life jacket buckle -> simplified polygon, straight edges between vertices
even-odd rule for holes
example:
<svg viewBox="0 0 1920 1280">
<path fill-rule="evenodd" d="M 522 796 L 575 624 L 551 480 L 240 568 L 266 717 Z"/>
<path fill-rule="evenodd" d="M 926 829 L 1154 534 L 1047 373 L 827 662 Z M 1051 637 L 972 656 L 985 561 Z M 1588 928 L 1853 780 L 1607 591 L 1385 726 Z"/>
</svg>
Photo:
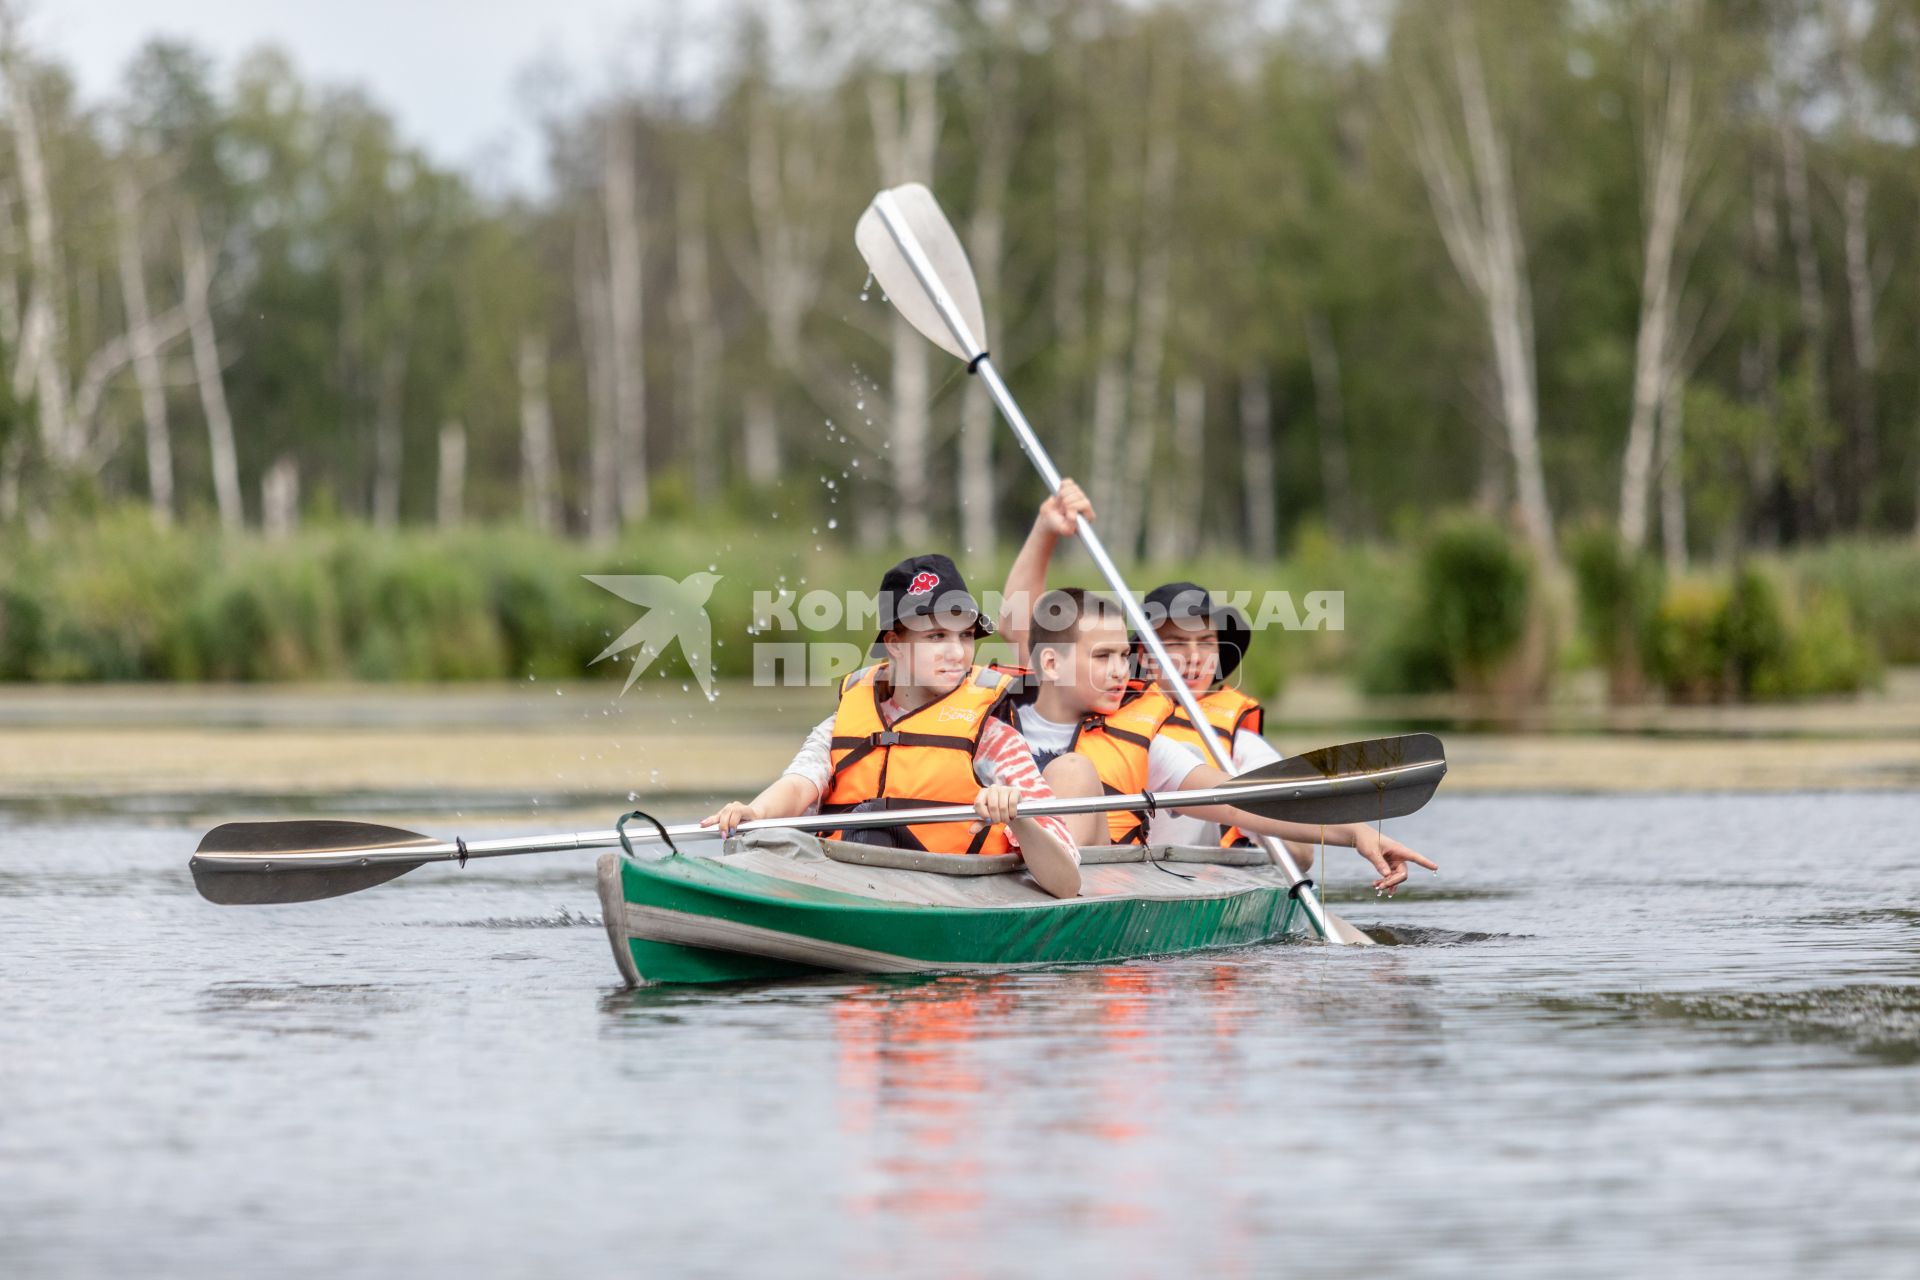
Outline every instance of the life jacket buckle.
<svg viewBox="0 0 1920 1280">
<path fill-rule="evenodd" d="M 890 747 L 899 743 L 899 732 L 892 730 L 884 730 L 870 735 L 870 742 L 874 745 L 880 747 Z"/>
</svg>

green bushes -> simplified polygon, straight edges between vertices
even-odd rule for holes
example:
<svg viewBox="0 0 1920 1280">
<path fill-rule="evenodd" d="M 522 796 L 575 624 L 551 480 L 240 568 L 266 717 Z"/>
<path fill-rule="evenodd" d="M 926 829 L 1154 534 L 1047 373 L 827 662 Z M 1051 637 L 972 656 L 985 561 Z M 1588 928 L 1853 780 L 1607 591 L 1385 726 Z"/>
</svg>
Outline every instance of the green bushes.
<svg viewBox="0 0 1920 1280">
<path fill-rule="evenodd" d="M 630 529 L 616 547 L 595 548 L 514 528 L 381 534 L 353 525 L 314 525 L 286 541 L 222 537 L 204 528 L 156 532 L 142 510 L 111 512 L 35 541 L 18 531 L 0 534 L 0 680 L 439 680 L 626 676 L 625 664 L 591 660 L 639 616 L 638 608 L 581 580 L 584 574 L 657 574 L 677 579 L 708 567 L 722 578 L 708 603 L 717 674 L 736 679 L 754 674 L 755 591 L 871 591 L 894 549 L 854 552 L 818 545 L 809 528 L 769 514 L 758 524 L 723 515 Z M 1258 564 L 1222 555 L 1132 571 L 1136 587 L 1185 576 L 1229 595 L 1244 591 L 1259 627 L 1245 663 L 1243 687 L 1271 699 L 1289 672 L 1308 670 L 1355 678 L 1377 694 L 1455 690 L 1517 698 L 1536 694 L 1548 647 L 1536 571 L 1519 543 L 1495 524 L 1461 517 L 1444 521 L 1418 553 L 1339 545 L 1306 528 L 1285 561 Z M 1639 676 L 1676 699 L 1780 698 L 1857 690 L 1876 679 L 1878 653 L 1920 659 L 1920 548 L 1843 543 L 1750 564 L 1739 572 L 1666 581 L 1650 559 L 1625 555 L 1610 534 L 1592 531 L 1568 542 L 1585 638 L 1583 649 L 1613 672 L 1616 697 Z M 1287 630 L 1262 594 L 1285 589 L 1301 613 L 1316 590 L 1344 594 L 1344 630 Z M 868 628 L 844 621 L 836 631 L 771 633 L 768 639 L 864 645 Z M 676 645 L 648 673 L 676 681 L 690 675 Z M 979 593 L 998 588 L 1005 561 L 970 574 Z M 1090 581 L 1084 564 L 1059 566 L 1055 582 Z"/>
<path fill-rule="evenodd" d="M 156 532 L 139 512 L 36 541 L 9 540 L 0 556 L 0 678 L 42 680 L 166 679 L 251 681 L 477 679 L 524 675 L 577 677 L 611 632 L 624 605 L 580 582 L 579 573 L 618 568 L 580 546 L 512 531 L 378 536 L 353 528 L 319 529 L 284 542 L 220 538 L 194 531 Z"/>
<path fill-rule="evenodd" d="M 1632 552 L 1611 529 L 1593 527 L 1576 534 L 1569 542 L 1569 562 L 1574 578 L 1582 630 L 1593 656 L 1607 673 L 1610 700 L 1618 702 L 1636 701 L 1644 692 L 1649 643 L 1664 591 L 1664 575 L 1658 561 L 1648 554 Z"/>
<path fill-rule="evenodd" d="M 1416 693 L 1455 690 L 1480 693 L 1511 693 L 1533 609 L 1534 571 L 1529 557 L 1500 526 L 1479 518 L 1458 517 L 1443 523 L 1421 554 L 1415 580 L 1393 623 L 1363 660 L 1360 676 L 1364 688 L 1373 693 Z"/>
<path fill-rule="evenodd" d="M 1648 646 L 1648 672 L 1673 700 L 1690 702 L 1783 698 L 1852 692 L 1871 684 L 1877 676 L 1877 664 L 1869 645 L 1861 639 L 1843 602 L 1831 593 L 1816 593 L 1802 606 L 1796 606 L 1775 576 L 1759 566 L 1746 565 L 1726 579 L 1687 578 L 1671 584 L 1655 616 Z"/>
<path fill-rule="evenodd" d="M 1790 573 L 1809 591 L 1826 593 L 1838 601 L 1870 643 L 1889 662 L 1920 663 L 1920 543 L 1846 540 L 1795 553 L 1785 560 Z"/>
<path fill-rule="evenodd" d="M 1724 584 L 1684 579 L 1672 583 L 1659 604 L 1645 648 L 1649 676 L 1674 700 L 1696 702 L 1715 700 L 1725 693 L 1728 662 L 1725 621 L 1729 592 Z"/>
</svg>

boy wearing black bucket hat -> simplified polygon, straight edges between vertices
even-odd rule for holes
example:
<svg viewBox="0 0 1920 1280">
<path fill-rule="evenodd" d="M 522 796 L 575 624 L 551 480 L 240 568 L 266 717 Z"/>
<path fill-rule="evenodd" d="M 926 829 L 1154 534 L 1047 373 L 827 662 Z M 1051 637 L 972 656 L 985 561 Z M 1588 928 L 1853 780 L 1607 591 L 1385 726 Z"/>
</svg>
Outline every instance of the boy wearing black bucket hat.
<svg viewBox="0 0 1920 1280">
<path fill-rule="evenodd" d="M 1143 609 L 1175 667 L 1174 677 L 1185 681 L 1211 726 L 1230 751 L 1237 774 L 1280 760 L 1280 754 L 1262 735 L 1265 710 L 1258 701 L 1228 681 L 1245 656 L 1252 629 L 1243 614 L 1232 605 L 1216 602 L 1210 593 L 1193 582 L 1181 581 L 1158 585 L 1143 598 Z M 1239 830 L 1168 812 L 1156 818 L 1149 834 L 1152 841 L 1176 844 L 1232 844 L 1245 842 Z M 1204 753 L 1201 734 L 1177 705 L 1161 732 Z M 1161 686 L 1150 651 L 1136 637 L 1135 658 L 1141 678 Z"/>
<path fill-rule="evenodd" d="M 749 802 L 731 802 L 702 821 L 729 835 L 742 821 L 803 815 L 949 804 L 973 804 L 981 819 L 973 824 L 922 824 L 841 833 L 843 838 L 939 853 L 984 854 L 1020 850 L 1036 883 L 1057 897 L 1075 897 L 1080 885 L 1077 848 L 1060 818 L 1019 816 L 1020 804 L 1053 797 L 1019 731 L 993 712 L 1018 683 L 1015 675 L 973 663 L 976 641 L 994 633 L 950 558 L 932 553 L 903 560 L 884 574 L 879 594 L 879 626 L 870 653 L 879 660 L 841 680 L 836 712 L 816 726 L 783 775 Z"/>
</svg>

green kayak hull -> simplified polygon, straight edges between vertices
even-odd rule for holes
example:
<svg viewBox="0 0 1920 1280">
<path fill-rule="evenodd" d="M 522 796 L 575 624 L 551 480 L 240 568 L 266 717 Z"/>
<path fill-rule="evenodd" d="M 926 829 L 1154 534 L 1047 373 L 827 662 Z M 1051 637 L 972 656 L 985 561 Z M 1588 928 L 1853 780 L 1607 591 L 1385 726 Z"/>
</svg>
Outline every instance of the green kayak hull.
<svg viewBox="0 0 1920 1280">
<path fill-rule="evenodd" d="M 794 832 L 788 838 L 720 856 L 640 859 L 609 853 L 600 860 L 600 888 L 606 924 L 621 973 L 630 985 L 779 979 L 823 972 L 908 973 L 1081 964 L 1259 943 L 1286 936 L 1305 922 L 1280 873 L 1270 867 L 1142 858 L 1083 866 L 1084 894 L 1073 900 L 1051 899 L 1014 865 L 994 874 L 966 875 L 845 861 L 822 852 L 823 844 Z M 1205 858 L 1209 851 L 1189 850 L 1188 859 Z"/>
</svg>

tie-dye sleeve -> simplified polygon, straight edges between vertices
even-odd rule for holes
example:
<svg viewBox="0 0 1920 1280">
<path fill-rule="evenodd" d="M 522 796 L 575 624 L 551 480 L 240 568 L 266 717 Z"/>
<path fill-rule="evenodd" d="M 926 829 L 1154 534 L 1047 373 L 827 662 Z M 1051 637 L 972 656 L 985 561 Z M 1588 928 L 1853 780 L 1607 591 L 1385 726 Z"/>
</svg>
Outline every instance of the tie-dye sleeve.
<svg viewBox="0 0 1920 1280">
<path fill-rule="evenodd" d="M 1023 802 L 1051 799 L 1055 796 L 1035 763 L 1030 746 L 1018 730 L 1003 721 L 990 720 L 982 731 L 975 753 L 975 772 L 982 785 L 1009 785 L 1019 789 Z M 1033 819 L 1067 850 L 1074 851 L 1076 846 L 1064 822 L 1059 817 L 1040 817 Z M 1009 830 L 1009 841 L 1017 842 Z"/>
</svg>

